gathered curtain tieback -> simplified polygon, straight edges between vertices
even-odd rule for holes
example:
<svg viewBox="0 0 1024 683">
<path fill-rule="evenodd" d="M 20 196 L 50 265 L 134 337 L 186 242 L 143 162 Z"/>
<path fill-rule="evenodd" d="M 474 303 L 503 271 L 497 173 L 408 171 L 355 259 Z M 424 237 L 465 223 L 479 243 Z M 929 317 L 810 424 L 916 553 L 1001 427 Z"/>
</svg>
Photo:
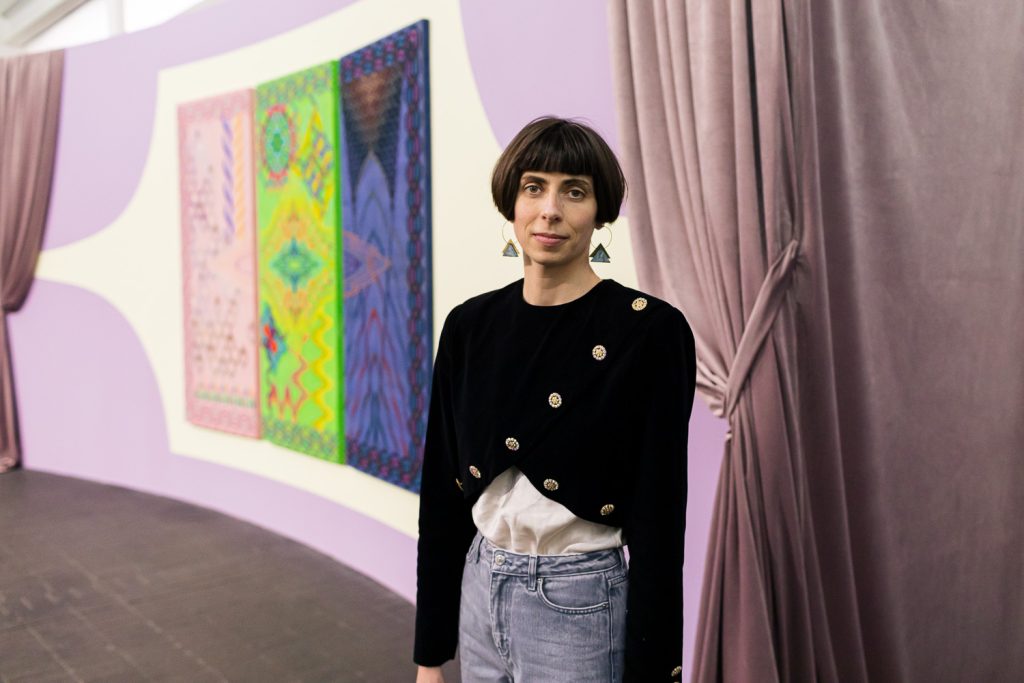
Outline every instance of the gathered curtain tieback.
<svg viewBox="0 0 1024 683">
<path fill-rule="evenodd" d="M 778 313 L 788 282 L 787 278 L 798 255 L 799 243 L 794 239 L 776 258 L 769 268 L 756 299 L 739 343 L 727 378 L 722 377 L 698 357 L 696 385 L 708 399 L 709 407 L 715 415 L 730 420 L 737 404 L 741 389 L 744 385 L 759 351 Z M 731 438 L 732 432 L 731 425 L 726 440 Z"/>
</svg>

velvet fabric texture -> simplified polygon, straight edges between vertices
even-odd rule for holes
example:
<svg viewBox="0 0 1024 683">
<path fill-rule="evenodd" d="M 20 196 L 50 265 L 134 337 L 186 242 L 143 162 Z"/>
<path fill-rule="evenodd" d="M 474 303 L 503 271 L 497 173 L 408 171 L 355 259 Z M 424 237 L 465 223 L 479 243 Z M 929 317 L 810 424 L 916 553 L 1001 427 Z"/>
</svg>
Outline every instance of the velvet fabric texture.
<svg viewBox="0 0 1024 683">
<path fill-rule="evenodd" d="M 474 533 L 471 506 L 494 478 L 515 464 L 538 490 L 585 520 L 623 528 L 630 559 L 626 627 L 625 681 L 677 681 L 681 672 L 682 612 L 681 607 L 688 422 L 694 394 L 695 357 L 692 335 L 683 314 L 665 302 L 605 279 L 577 300 L 557 306 L 531 306 L 522 299 L 522 279 L 502 289 L 471 299 L 453 310 L 445 323 L 436 359 L 421 491 L 415 662 L 435 666 L 455 656 L 461 579 L 465 555 Z"/>
<path fill-rule="evenodd" d="M 1024 338 L 1024 6 L 1019 2 L 789 0 L 698 2 L 611 0 L 612 35 L 626 174 L 631 186 L 630 218 L 640 284 L 684 310 L 698 339 L 698 389 L 730 426 L 712 526 L 692 680 L 697 681 L 1024 681 L 1024 370 L 1019 358 Z"/>
<path fill-rule="evenodd" d="M 0 59 L 0 296 L 2 307 L 0 318 L 0 473 L 19 465 L 21 453 L 16 403 L 7 327 L 7 314 L 20 309 L 29 292 L 42 242 L 53 175 L 63 71 L 63 50 L 45 53 Z"/>
</svg>

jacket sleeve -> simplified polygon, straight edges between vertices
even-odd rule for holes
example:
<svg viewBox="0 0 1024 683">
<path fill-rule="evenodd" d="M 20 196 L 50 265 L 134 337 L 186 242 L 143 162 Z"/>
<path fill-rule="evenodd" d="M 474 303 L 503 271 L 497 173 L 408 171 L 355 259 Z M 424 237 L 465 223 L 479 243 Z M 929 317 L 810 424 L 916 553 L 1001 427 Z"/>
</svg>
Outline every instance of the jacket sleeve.
<svg viewBox="0 0 1024 683">
<path fill-rule="evenodd" d="M 683 315 L 673 307 L 658 312 L 660 317 L 652 327 L 643 361 L 644 410 L 637 424 L 641 428 L 636 442 L 635 483 L 629 517 L 624 524 L 630 559 L 626 622 L 625 683 L 656 683 L 682 680 L 682 577 L 685 523 L 688 425 L 695 387 L 695 353 L 692 333 Z"/>
<path fill-rule="evenodd" d="M 455 338 L 456 308 L 447 318 L 441 333 L 433 375 L 421 481 L 417 573 L 417 601 L 414 661 L 423 666 L 438 666 L 454 657 L 458 638 L 458 627 L 462 572 L 466 553 L 475 532 L 470 508 L 457 483 L 457 458 L 453 408 L 454 358 L 458 345 Z"/>
</svg>

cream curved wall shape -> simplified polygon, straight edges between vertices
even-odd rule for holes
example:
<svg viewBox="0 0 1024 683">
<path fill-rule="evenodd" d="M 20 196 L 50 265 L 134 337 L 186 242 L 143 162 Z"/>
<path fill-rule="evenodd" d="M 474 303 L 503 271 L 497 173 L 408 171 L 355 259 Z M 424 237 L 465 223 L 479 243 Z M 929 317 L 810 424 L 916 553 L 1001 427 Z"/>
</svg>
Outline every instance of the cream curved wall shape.
<svg viewBox="0 0 1024 683">
<path fill-rule="evenodd" d="M 215 463 L 267 478 L 351 508 L 408 536 L 415 538 L 418 496 L 346 466 L 334 465 L 266 443 L 195 427 L 185 420 L 185 410 L 176 108 L 181 103 L 247 87 L 345 54 L 422 18 L 430 20 L 430 51 L 433 214 L 434 329 L 436 337 L 449 310 L 470 296 L 506 284 L 522 275 L 520 261 L 500 257 L 502 220 L 490 202 L 489 173 L 500 150 L 478 93 L 466 47 L 458 0 L 444 0 L 410 3 L 363 0 L 297 29 L 247 47 L 161 71 L 158 78 L 156 112 L 148 155 L 137 189 L 122 213 L 104 230 L 69 245 L 44 251 L 36 275 L 46 280 L 74 285 L 103 297 L 123 315 L 138 336 L 156 376 L 163 405 L 170 450 L 176 455 Z M 599 275 L 637 286 L 625 217 L 617 222 L 613 264 L 597 264 Z"/>
</svg>

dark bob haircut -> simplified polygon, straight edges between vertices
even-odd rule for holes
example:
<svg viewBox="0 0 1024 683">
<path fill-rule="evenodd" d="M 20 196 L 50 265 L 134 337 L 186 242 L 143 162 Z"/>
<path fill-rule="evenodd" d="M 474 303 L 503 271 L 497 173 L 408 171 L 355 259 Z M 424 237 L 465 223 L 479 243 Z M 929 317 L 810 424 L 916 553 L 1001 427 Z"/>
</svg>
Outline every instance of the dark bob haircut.
<svg viewBox="0 0 1024 683">
<path fill-rule="evenodd" d="M 514 221 L 514 209 L 522 174 L 529 171 L 586 175 L 592 178 L 597 204 L 596 223 L 600 225 L 613 222 L 618 216 L 626 189 L 625 179 L 618 161 L 604 139 L 590 127 L 576 120 L 551 117 L 540 117 L 527 124 L 508 145 L 496 163 L 491 180 L 492 197 L 499 212 L 509 221 Z"/>
</svg>

